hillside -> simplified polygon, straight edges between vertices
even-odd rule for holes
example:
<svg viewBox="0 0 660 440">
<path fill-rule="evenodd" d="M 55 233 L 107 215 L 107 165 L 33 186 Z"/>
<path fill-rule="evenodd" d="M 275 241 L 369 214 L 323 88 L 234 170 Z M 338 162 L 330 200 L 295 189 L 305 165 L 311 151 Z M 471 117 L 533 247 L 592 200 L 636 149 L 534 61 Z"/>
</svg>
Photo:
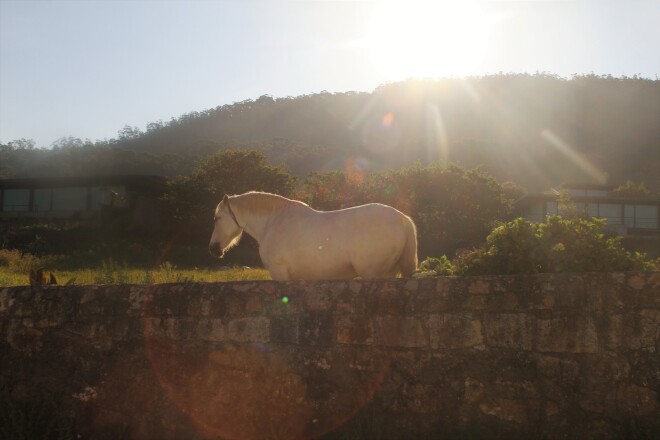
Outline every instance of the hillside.
<svg viewBox="0 0 660 440">
<path fill-rule="evenodd" d="M 548 75 L 496 75 L 479 78 L 412 81 L 383 85 L 372 93 L 325 93 L 275 99 L 268 96 L 183 115 L 166 123 L 149 123 L 145 132 L 127 126 L 111 141 L 85 144 L 74 138 L 65 139 L 53 150 L 16 149 L 6 145 L 0 151 L 0 174 L 7 176 L 43 174 L 111 173 L 120 172 L 173 175 L 189 173 L 199 158 L 219 149 L 242 148 L 262 150 L 273 163 L 285 163 L 294 174 L 303 176 L 313 170 L 398 168 L 416 162 L 455 161 L 469 167 L 481 165 L 501 181 L 512 180 L 530 190 L 538 190 L 567 181 L 621 183 L 628 179 L 644 183 L 657 193 L 660 168 L 660 80 L 583 76 L 568 80 Z"/>
</svg>

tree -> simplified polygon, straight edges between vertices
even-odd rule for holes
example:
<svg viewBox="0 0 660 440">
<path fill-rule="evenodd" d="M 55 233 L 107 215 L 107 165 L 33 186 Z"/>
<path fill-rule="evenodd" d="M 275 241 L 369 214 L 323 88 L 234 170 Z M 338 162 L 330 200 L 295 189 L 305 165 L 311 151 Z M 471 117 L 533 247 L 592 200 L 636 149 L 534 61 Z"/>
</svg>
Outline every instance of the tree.
<svg viewBox="0 0 660 440">
<path fill-rule="evenodd" d="M 559 215 L 565 218 L 574 218 L 581 214 L 578 211 L 577 207 L 573 201 L 569 190 L 565 189 L 560 191 L 559 196 L 557 200 L 557 211 Z"/>
<path fill-rule="evenodd" d="M 127 141 L 139 138 L 142 134 L 139 128 L 135 126 L 125 125 L 122 129 L 118 131 L 118 135 L 119 141 Z"/>
<path fill-rule="evenodd" d="M 212 225 L 213 210 L 224 194 L 239 194 L 252 190 L 265 191 L 287 196 L 293 191 L 295 180 L 290 174 L 280 167 L 274 167 L 268 164 L 261 153 L 253 151 L 222 151 L 208 157 L 195 169 L 191 175 L 181 176 L 169 182 L 168 189 L 163 197 L 176 224 L 188 233 L 195 241 L 200 242 L 201 238 L 207 239 Z"/>
<path fill-rule="evenodd" d="M 647 189 L 644 183 L 636 184 L 628 179 L 626 183 L 619 186 L 612 191 L 613 194 L 626 197 L 647 197 L 651 196 L 651 192 Z"/>
<path fill-rule="evenodd" d="M 86 146 L 91 147 L 92 145 L 91 141 L 88 140 L 84 142 L 82 139 L 71 136 L 66 136 L 56 139 L 51 145 L 52 150 L 72 150 L 81 149 Z"/>
<path fill-rule="evenodd" d="M 363 193 L 363 189 L 358 181 L 350 179 L 346 173 L 334 171 L 325 173 L 312 172 L 303 180 L 303 190 L 298 193 L 297 197 L 303 200 L 315 209 L 322 210 L 335 210 L 358 205 L 365 203 Z"/>
<path fill-rule="evenodd" d="M 219 200 L 224 194 L 238 194 L 252 190 L 265 191 L 287 196 L 291 194 L 295 183 L 294 178 L 282 168 L 269 165 L 261 152 L 253 151 L 239 151 L 230 150 L 219 152 L 210 156 L 193 172 L 192 178 L 202 182 L 208 191 Z"/>
<path fill-rule="evenodd" d="M 303 197 L 315 209 L 338 209 L 370 202 L 379 202 L 395 207 L 413 218 L 417 226 L 420 252 L 421 257 L 454 253 L 458 249 L 477 245 L 484 240 L 496 221 L 506 219 L 511 212 L 511 201 L 506 197 L 502 188 L 492 177 L 478 168 L 469 170 L 455 164 L 445 165 L 435 163 L 426 167 L 418 165 L 398 171 L 354 175 L 338 172 L 310 175 L 304 182 Z"/>
<path fill-rule="evenodd" d="M 6 145 L 10 148 L 8 149 L 19 150 L 35 150 L 36 142 L 32 139 L 28 139 L 22 138 L 10 142 Z"/>
</svg>

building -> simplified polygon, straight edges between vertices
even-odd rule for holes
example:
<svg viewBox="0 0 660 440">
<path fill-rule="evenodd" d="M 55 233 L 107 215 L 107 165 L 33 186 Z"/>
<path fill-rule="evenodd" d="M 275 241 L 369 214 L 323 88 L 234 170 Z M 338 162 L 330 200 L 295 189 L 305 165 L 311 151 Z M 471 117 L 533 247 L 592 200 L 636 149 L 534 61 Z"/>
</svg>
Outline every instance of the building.
<svg viewBox="0 0 660 440">
<path fill-rule="evenodd" d="M 567 193 L 577 214 L 592 217 L 604 218 L 606 222 L 606 228 L 622 236 L 660 236 L 659 221 L 660 199 L 652 197 L 633 196 L 625 196 L 612 193 L 613 188 L 601 185 L 577 184 L 568 184 L 539 194 L 530 194 L 523 197 L 517 202 L 516 207 L 519 215 L 533 222 L 542 222 L 546 216 L 558 214 L 559 208 L 559 198 L 562 193 Z"/>
<path fill-rule="evenodd" d="M 112 176 L 58 177 L 0 179 L 0 223 L 19 223 L 33 221 L 92 221 L 100 218 L 102 210 L 108 207 L 129 210 L 134 214 L 134 221 L 152 223 L 156 220 L 135 218 L 136 214 L 142 217 L 147 207 L 152 208 L 158 204 L 158 199 L 165 189 L 166 179 L 158 176 L 118 175 Z"/>
</svg>

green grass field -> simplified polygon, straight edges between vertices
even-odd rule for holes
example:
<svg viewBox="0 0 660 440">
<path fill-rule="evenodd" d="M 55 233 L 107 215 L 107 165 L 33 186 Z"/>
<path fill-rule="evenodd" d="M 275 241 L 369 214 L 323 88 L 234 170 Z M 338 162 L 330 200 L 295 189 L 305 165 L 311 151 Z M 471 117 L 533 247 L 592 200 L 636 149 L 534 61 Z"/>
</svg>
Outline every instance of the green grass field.
<svg viewBox="0 0 660 440">
<path fill-rule="evenodd" d="M 184 282 L 220 282 L 250 280 L 269 280 L 270 276 L 267 270 L 263 269 L 243 268 L 236 267 L 219 269 L 203 268 L 178 268 L 167 261 L 154 269 L 135 268 L 109 260 L 96 267 L 77 269 L 58 268 L 57 264 L 49 264 L 48 259 L 39 259 L 27 254 L 21 254 L 16 251 L 0 250 L 0 287 L 30 285 L 29 274 L 31 269 L 42 267 L 48 272 L 54 272 L 59 285 L 120 284 L 150 284 Z"/>
</svg>

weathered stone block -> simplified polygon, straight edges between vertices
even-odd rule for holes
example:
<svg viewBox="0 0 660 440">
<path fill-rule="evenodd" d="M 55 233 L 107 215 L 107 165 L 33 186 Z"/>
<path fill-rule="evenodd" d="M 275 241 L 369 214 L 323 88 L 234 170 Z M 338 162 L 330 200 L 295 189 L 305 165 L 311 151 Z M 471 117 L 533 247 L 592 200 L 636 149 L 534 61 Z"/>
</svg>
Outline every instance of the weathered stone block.
<svg viewBox="0 0 660 440">
<path fill-rule="evenodd" d="M 492 311 L 516 311 L 520 309 L 520 302 L 517 294 L 508 292 L 506 293 L 500 293 L 487 296 L 487 308 Z"/>
<path fill-rule="evenodd" d="M 326 312 L 311 312 L 299 318 L 299 343 L 304 345 L 321 346 L 327 346 L 335 342 L 335 326 L 333 316 Z"/>
<path fill-rule="evenodd" d="M 316 290 L 307 293 L 304 297 L 305 305 L 307 310 L 312 311 L 328 310 L 331 305 L 331 300 L 329 296 L 326 292 L 320 292 Z"/>
<path fill-rule="evenodd" d="M 144 320 L 144 331 L 145 337 L 150 338 L 154 337 L 161 338 L 165 338 L 175 340 L 187 339 L 193 336 L 193 327 L 195 323 L 194 320 L 175 317 L 146 317 Z M 98 337 L 98 328 L 96 328 L 94 335 Z"/>
<path fill-rule="evenodd" d="M 299 344 L 299 332 L 298 319 L 294 317 L 278 316 L 271 319 L 270 326 L 270 341 L 275 342 L 293 344 Z"/>
<path fill-rule="evenodd" d="M 599 352 L 599 344 L 598 336 L 594 319 L 590 317 L 579 316 L 537 320 L 537 332 L 536 347 L 539 352 L 548 352 L 593 353 Z"/>
<path fill-rule="evenodd" d="M 551 293 L 545 292 L 540 292 L 534 295 L 530 300 L 530 306 L 532 309 L 543 310 L 551 310 L 555 308 L 556 300 L 556 296 Z"/>
<path fill-rule="evenodd" d="M 641 289 L 636 289 L 634 285 L 639 285 L 639 282 L 634 282 L 632 287 L 629 280 L 628 284 L 631 294 L 639 296 L 639 306 L 643 309 L 660 309 L 660 271 L 656 271 L 654 272 L 648 272 L 637 274 L 637 276 L 643 279 L 644 283 Z M 630 277 L 634 277 L 636 275 L 631 274 Z"/>
<path fill-rule="evenodd" d="M 639 295 L 632 295 L 628 294 L 628 289 L 626 285 L 626 278 L 625 274 L 619 273 L 594 273 L 585 278 L 586 300 L 586 309 L 591 312 L 612 311 L 619 311 L 630 308 L 636 307 L 639 299 Z"/>
<path fill-rule="evenodd" d="M 467 310 L 471 310 L 478 311 L 487 310 L 489 306 L 488 305 L 488 301 L 490 297 L 486 295 L 468 295 L 465 299 L 463 303 L 463 308 Z"/>
<path fill-rule="evenodd" d="M 580 274 L 569 274 L 548 274 L 545 279 L 538 294 L 543 303 L 552 303 L 552 308 L 570 311 L 578 309 L 585 306 L 590 310 L 601 310 L 597 304 L 589 304 L 587 301 L 584 282 L 584 277 Z"/>
<path fill-rule="evenodd" d="M 640 311 L 640 344 L 643 351 L 656 352 L 660 351 L 660 310 L 655 309 L 655 310 L 646 309 Z"/>
<path fill-rule="evenodd" d="M 474 279 L 470 280 L 468 287 L 468 293 L 473 294 L 478 294 L 482 295 L 491 293 L 491 279 L 488 277 L 481 277 Z"/>
<path fill-rule="evenodd" d="M 648 388 L 628 383 L 619 383 L 616 395 L 616 406 L 619 417 L 626 416 L 632 416 L 639 417 L 654 414 L 657 416 L 660 409 L 658 402 L 656 391 Z"/>
<path fill-rule="evenodd" d="M 200 319 L 197 328 L 197 334 L 199 339 L 206 341 L 220 342 L 226 340 L 226 329 L 224 324 L 220 318 L 206 318 L 204 319 Z"/>
<path fill-rule="evenodd" d="M 479 408 L 481 412 L 487 415 L 493 416 L 502 421 L 509 422 L 514 422 L 518 424 L 523 424 L 527 422 L 527 402 L 521 400 L 507 399 L 500 399 L 492 399 L 479 404 Z"/>
<path fill-rule="evenodd" d="M 402 315 L 412 311 L 412 307 L 410 303 L 411 293 L 406 291 L 402 291 L 399 285 L 390 281 L 383 281 L 379 280 L 374 283 L 365 295 L 366 306 L 369 313 L 377 316 L 388 315 Z"/>
<path fill-rule="evenodd" d="M 580 371 L 580 367 L 579 363 L 573 360 L 550 356 L 539 355 L 537 359 L 536 366 L 538 371 L 541 375 L 551 379 L 560 386 L 564 386 L 571 388 L 579 377 Z"/>
<path fill-rule="evenodd" d="M 444 349 L 472 347 L 484 344 L 481 321 L 474 315 L 470 313 L 445 313 L 430 316 L 428 322 L 431 348 L 436 349 L 440 348 Z"/>
<path fill-rule="evenodd" d="M 337 321 L 337 342 L 344 344 L 371 345 L 374 343 L 374 328 L 372 323 L 370 320 L 359 317 L 347 316 L 345 317 L 340 317 Z"/>
<path fill-rule="evenodd" d="M 228 339 L 239 342 L 269 342 L 270 330 L 269 328 L 270 322 L 269 318 L 258 316 L 260 317 L 250 317 L 234 319 L 229 322 L 227 330 Z"/>
<path fill-rule="evenodd" d="M 432 288 L 432 284 L 429 284 L 429 289 L 426 291 L 418 291 L 411 296 L 412 308 L 416 314 L 424 314 L 445 312 L 461 308 L 464 302 L 471 297 L 467 292 L 466 284 L 456 277 L 440 277 L 430 279 L 435 281 L 435 292 Z"/>
<path fill-rule="evenodd" d="M 385 316 L 383 317 L 376 317 L 374 325 L 374 331 L 376 343 L 382 345 L 396 347 L 423 347 L 428 346 L 429 340 L 427 329 L 423 328 L 420 318 L 410 317 Z"/>
<path fill-rule="evenodd" d="M 528 351 L 533 349 L 533 330 L 534 320 L 532 316 L 520 313 L 518 314 L 490 314 L 486 316 L 485 323 L 487 345 L 491 347 L 497 347 Z"/>
<path fill-rule="evenodd" d="M 463 396 L 464 402 L 471 405 L 479 401 L 484 394 L 485 390 L 485 385 L 480 381 L 476 379 L 471 377 L 466 377 L 464 384 L 464 394 Z"/>
<path fill-rule="evenodd" d="M 335 310 L 343 315 L 348 314 L 362 314 L 366 313 L 367 307 L 365 297 L 364 295 L 355 293 L 352 290 L 340 292 L 335 299 Z M 361 286 L 361 284 L 356 282 L 351 282 L 351 285 Z"/>
<path fill-rule="evenodd" d="M 128 312 L 131 315 L 143 316 L 145 309 L 145 303 L 147 296 L 147 288 L 140 286 L 128 286 L 128 301 L 129 305 Z"/>
<path fill-rule="evenodd" d="M 657 352 L 660 348 L 660 311 L 646 309 L 636 313 L 616 314 L 605 316 L 602 321 L 603 325 L 603 343 L 606 348 L 610 350 L 636 350 L 640 349 L 651 352 Z"/>
</svg>

